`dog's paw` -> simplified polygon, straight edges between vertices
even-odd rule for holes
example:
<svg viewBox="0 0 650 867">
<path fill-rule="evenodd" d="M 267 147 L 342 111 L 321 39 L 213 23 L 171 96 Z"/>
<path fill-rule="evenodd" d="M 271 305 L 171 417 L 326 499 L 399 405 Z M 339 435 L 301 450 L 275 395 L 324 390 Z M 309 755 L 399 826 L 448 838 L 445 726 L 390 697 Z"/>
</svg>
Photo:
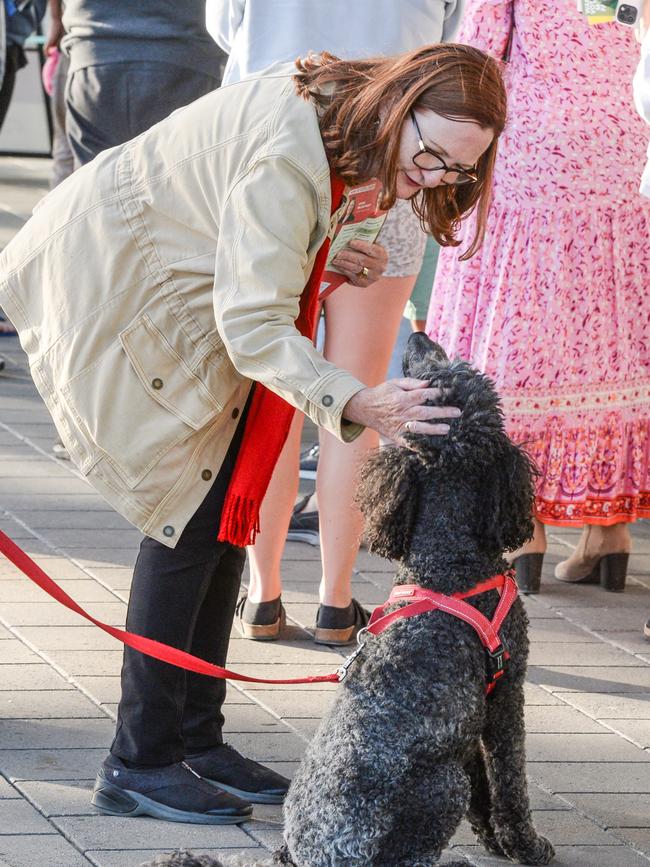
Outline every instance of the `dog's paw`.
<svg viewBox="0 0 650 867">
<path fill-rule="evenodd" d="M 550 863 L 555 857 L 555 851 L 553 846 L 547 838 L 540 836 L 537 837 L 535 849 L 533 856 L 534 860 L 531 860 L 525 863 L 535 865 L 545 865 Z"/>
<path fill-rule="evenodd" d="M 504 857 L 506 853 L 495 837 L 484 833 L 478 833 L 477 836 L 478 841 L 488 853 L 498 856 Z"/>
<path fill-rule="evenodd" d="M 526 865 L 547 865 L 554 859 L 555 851 L 549 840 L 544 837 L 537 835 L 523 844 L 512 848 L 508 847 L 509 850 L 504 853 L 513 860 Z"/>
</svg>

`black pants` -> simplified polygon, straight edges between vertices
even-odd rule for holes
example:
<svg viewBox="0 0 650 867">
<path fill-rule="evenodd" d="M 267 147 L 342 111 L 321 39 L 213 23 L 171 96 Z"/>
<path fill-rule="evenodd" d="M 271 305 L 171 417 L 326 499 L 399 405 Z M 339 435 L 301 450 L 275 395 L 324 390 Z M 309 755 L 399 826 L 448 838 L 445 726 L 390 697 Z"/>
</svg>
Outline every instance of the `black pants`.
<svg viewBox="0 0 650 867">
<path fill-rule="evenodd" d="M 127 630 L 177 647 L 221 666 L 225 665 L 230 635 L 245 557 L 245 549 L 217 541 L 221 511 L 241 440 L 246 416 L 244 412 L 224 463 L 204 501 L 185 528 L 175 548 L 171 549 L 148 537 L 143 538 L 135 567 L 126 622 Z M 223 706 L 226 689 L 225 681 L 185 671 L 125 647 L 121 679 L 122 694 L 119 706 L 117 728 L 111 752 L 120 758 L 143 766 L 166 765 L 182 760 L 187 753 L 199 752 L 222 742 Z"/>
<path fill-rule="evenodd" d="M 15 44 L 7 45 L 5 59 L 5 70 L 0 89 L 0 129 L 2 128 L 6 115 L 8 111 L 13 93 L 17 71 L 27 64 L 23 49 L 19 46 Z"/>
</svg>

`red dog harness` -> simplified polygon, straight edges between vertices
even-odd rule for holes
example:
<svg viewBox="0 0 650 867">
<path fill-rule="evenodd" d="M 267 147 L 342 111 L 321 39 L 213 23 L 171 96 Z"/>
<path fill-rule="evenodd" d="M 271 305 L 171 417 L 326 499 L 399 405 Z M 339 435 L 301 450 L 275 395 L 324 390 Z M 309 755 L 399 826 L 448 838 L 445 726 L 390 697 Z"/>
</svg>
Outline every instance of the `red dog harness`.
<svg viewBox="0 0 650 867">
<path fill-rule="evenodd" d="M 477 585 L 469 591 L 448 595 L 425 589 L 417 585 L 399 585 L 394 587 L 387 602 L 374 610 L 367 627 L 359 632 L 357 649 L 344 663 L 339 670 L 341 681 L 346 677 L 347 670 L 363 647 L 366 632 L 378 636 L 399 619 L 408 618 L 430 611 L 440 610 L 459 618 L 472 626 L 477 633 L 486 651 L 486 693 L 490 695 L 500 677 L 504 675 L 509 654 L 505 648 L 499 634 L 502 625 L 518 593 L 518 589 L 513 570 L 491 578 Z M 500 597 L 492 620 L 463 600 L 494 589 L 498 590 Z M 388 606 L 408 599 L 408 604 L 387 614 L 383 613 Z"/>
</svg>

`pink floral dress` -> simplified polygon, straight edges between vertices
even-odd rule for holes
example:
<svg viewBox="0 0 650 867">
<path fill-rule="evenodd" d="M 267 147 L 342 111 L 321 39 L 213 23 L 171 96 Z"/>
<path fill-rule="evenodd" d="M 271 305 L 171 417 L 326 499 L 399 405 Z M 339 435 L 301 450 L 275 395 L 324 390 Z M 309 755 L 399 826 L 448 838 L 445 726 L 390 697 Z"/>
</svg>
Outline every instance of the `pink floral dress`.
<svg viewBox="0 0 650 867">
<path fill-rule="evenodd" d="M 460 262 L 457 257 L 474 234 L 471 217 L 463 232 L 465 246 L 441 251 L 426 331 L 452 355 L 467 358 L 493 378 L 502 396 L 508 430 L 513 440 L 525 444 L 541 470 L 536 506 L 538 518 L 547 525 L 611 524 L 650 516 L 650 200 L 638 193 L 650 131 L 633 110 L 632 79 L 640 51 L 629 28 L 614 24 L 589 27 L 572 0 L 541 3 L 537 0 L 469 0 L 459 38 L 502 58 L 513 12 L 515 24 L 511 57 L 505 71 L 509 95 L 509 122 L 500 143 L 493 200 L 484 246 L 470 261 Z"/>
</svg>

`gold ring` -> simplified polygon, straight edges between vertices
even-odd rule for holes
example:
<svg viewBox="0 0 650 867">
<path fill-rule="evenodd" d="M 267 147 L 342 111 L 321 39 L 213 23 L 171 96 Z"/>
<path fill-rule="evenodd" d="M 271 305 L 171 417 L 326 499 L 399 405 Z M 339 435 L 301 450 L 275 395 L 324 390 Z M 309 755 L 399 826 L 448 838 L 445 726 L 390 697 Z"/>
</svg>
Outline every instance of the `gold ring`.
<svg viewBox="0 0 650 867">
<path fill-rule="evenodd" d="M 370 272 L 367 266 L 363 266 L 359 272 L 357 273 L 357 277 L 367 278 L 369 276 Z"/>
</svg>

